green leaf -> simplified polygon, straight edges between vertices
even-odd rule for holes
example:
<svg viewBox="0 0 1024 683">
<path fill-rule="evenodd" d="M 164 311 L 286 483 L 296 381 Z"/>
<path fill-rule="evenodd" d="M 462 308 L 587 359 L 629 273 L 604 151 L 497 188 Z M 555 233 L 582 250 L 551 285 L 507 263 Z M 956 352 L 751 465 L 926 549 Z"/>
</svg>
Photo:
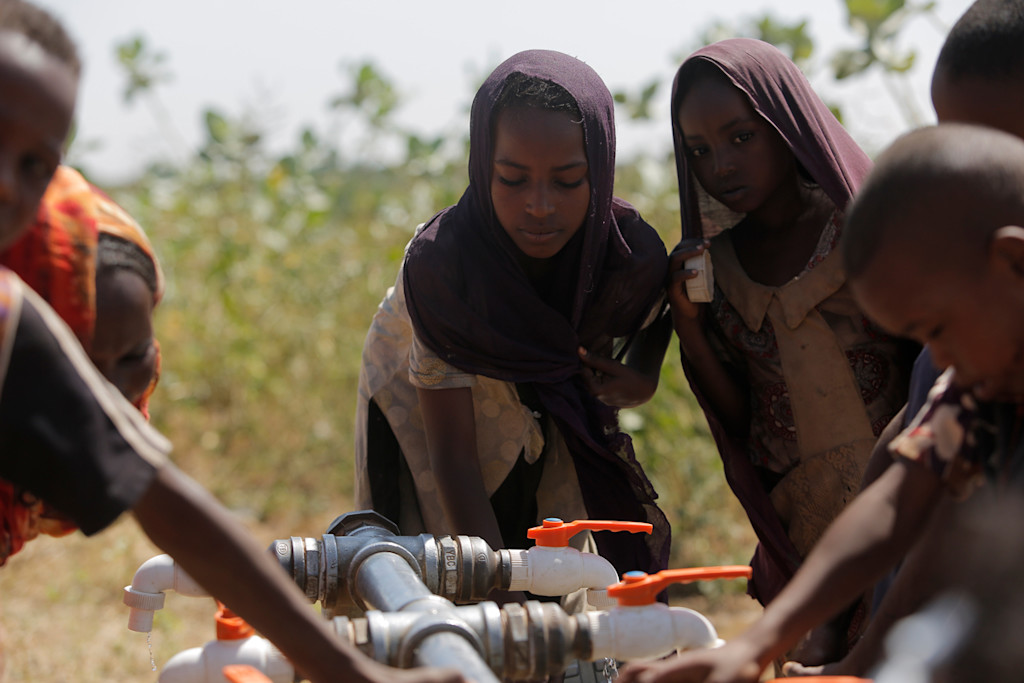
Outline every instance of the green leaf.
<svg viewBox="0 0 1024 683">
<path fill-rule="evenodd" d="M 205 111 L 204 118 L 207 132 L 211 141 L 224 144 L 228 139 L 231 131 L 231 127 L 226 118 L 211 108 Z"/>
</svg>

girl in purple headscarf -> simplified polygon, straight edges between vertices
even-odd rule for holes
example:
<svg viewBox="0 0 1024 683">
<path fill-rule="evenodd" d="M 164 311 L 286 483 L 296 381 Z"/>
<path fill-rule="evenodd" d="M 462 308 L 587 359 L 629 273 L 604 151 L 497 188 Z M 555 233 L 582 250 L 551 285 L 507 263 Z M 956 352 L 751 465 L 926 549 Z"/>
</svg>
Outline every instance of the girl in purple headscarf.
<svg viewBox="0 0 1024 683">
<path fill-rule="evenodd" d="M 703 48 L 686 60 L 674 78 L 672 120 L 681 204 L 683 240 L 671 254 L 669 296 L 687 375 L 709 419 L 731 487 L 743 505 L 760 541 L 752 562 L 755 571 L 748 591 L 765 605 L 779 592 L 837 513 L 859 490 L 864 468 L 879 433 L 904 404 L 912 356 L 898 341 L 885 335 L 864 317 L 849 292 L 836 248 L 845 209 L 871 163 L 815 93 L 799 69 L 777 49 L 761 41 L 734 38 Z M 714 281 L 709 304 L 691 301 L 685 284 L 698 275 L 685 261 L 709 253 Z"/>
<path fill-rule="evenodd" d="M 596 534 L 597 548 L 621 571 L 662 569 L 667 561 L 669 530 L 652 487 L 635 458 L 630 439 L 617 428 L 616 408 L 640 404 L 652 395 L 671 329 L 663 307 L 668 255 L 660 238 L 629 204 L 612 196 L 615 152 L 613 100 L 595 71 L 575 58 L 551 51 L 527 51 L 511 57 L 493 72 L 478 92 L 472 106 L 468 188 L 460 200 L 422 225 L 410 243 L 397 280 L 378 309 L 364 346 L 357 417 L 357 504 L 380 511 L 398 523 L 403 533 L 469 534 L 483 537 L 492 547 L 527 547 L 526 529 L 545 517 L 608 519 L 653 522 L 653 535 Z"/>
</svg>

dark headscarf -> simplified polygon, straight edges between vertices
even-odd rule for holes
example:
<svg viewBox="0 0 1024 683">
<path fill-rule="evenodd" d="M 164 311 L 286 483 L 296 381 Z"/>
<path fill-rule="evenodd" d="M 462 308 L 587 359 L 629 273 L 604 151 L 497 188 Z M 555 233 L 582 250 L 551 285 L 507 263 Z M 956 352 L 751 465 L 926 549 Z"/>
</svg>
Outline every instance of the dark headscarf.
<svg viewBox="0 0 1024 683">
<path fill-rule="evenodd" d="M 596 73 L 581 61 L 557 52 L 535 50 L 519 53 L 500 65 L 481 86 L 472 105 L 469 165 L 470 184 L 458 203 L 433 217 L 410 243 L 405 260 L 405 294 L 416 335 L 436 354 L 460 370 L 505 381 L 530 384 L 558 426 L 572 454 L 589 518 L 653 522 L 656 534 L 646 540 L 629 534 L 597 534 L 598 549 L 621 571 L 636 569 L 652 572 L 665 567 L 669 544 L 668 522 L 654 502 L 656 494 L 637 461 L 629 437 L 619 430 L 615 411 L 594 398 L 582 384 L 577 347 L 592 348 L 609 339 L 634 335 L 662 293 L 668 260 L 661 239 L 629 204 L 613 197 L 615 145 L 612 95 Z M 550 81 L 564 88 L 574 99 L 581 113 L 591 192 L 589 208 L 582 228 L 555 258 L 554 301 L 541 298 L 517 260 L 517 248 L 495 218 L 490 192 L 496 107 L 508 77 L 517 73 Z"/>
<path fill-rule="evenodd" d="M 683 238 L 702 236 L 702 226 L 697 182 L 688 168 L 686 149 L 678 123 L 680 93 L 685 93 L 694 82 L 685 79 L 694 60 L 703 60 L 717 67 L 750 101 L 755 111 L 777 130 L 811 180 L 822 188 L 839 210 L 844 210 L 871 167 L 869 159 L 814 91 L 799 68 L 776 47 L 761 41 L 741 38 L 721 41 L 694 52 L 680 67 L 673 84 L 671 118 L 680 196 Z M 753 559 L 754 576 L 748 591 L 764 604 L 770 601 L 794 573 L 802 560 L 787 535 L 749 458 L 745 441 L 728 436 L 708 402 L 694 389 L 707 417 L 720 452 L 729 484 L 745 509 L 760 542 Z"/>
</svg>

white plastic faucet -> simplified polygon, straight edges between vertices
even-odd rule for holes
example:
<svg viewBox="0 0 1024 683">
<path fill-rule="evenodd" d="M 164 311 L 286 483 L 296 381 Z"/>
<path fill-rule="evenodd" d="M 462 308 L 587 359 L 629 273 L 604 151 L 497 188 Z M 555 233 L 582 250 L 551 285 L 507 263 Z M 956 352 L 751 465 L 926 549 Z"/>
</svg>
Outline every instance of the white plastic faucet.
<svg viewBox="0 0 1024 683">
<path fill-rule="evenodd" d="M 587 588 L 587 601 L 593 608 L 604 609 L 614 606 L 616 601 L 608 597 L 606 588 L 618 581 L 618 574 L 612 565 L 600 555 L 585 553 L 568 546 L 569 538 L 585 530 L 627 531 L 634 533 L 651 533 L 652 527 L 649 523 L 583 520 L 566 523 L 556 517 L 543 520 L 542 526 L 530 528 L 528 537 L 536 540 L 536 547 L 526 550 L 510 549 L 511 567 L 510 591 L 528 591 L 537 595 L 552 596 L 566 595 L 582 588 Z"/>
<path fill-rule="evenodd" d="M 594 660 L 604 657 L 626 661 L 653 660 L 681 650 L 717 647 L 724 643 L 706 617 L 690 609 L 670 606 L 655 602 L 655 597 L 670 584 L 715 578 L 751 577 L 751 568 L 747 566 L 729 566 L 691 569 L 666 570 L 650 576 L 643 572 L 629 572 L 624 575 L 623 581 L 608 587 L 608 596 L 618 601 L 618 606 L 608 611 L 590 612 L 586 615 L 590 624 Z"/>
<path fill-rule="evenodd" d="M 124 588 L 123 602 L 130 608 L 128 629 L 138 632 L 151 632 L 153 623 L 154 612 L 164 606 L 166 590 L 173 590 L 184 595 L 196 597 L 208 597 L 207 591 L 200 586 L 185 572 L 178 567 L 169 555 L 163 554 L 149 559 L 139 567 L 133 577 L 131 584 Z"/>
</svg>

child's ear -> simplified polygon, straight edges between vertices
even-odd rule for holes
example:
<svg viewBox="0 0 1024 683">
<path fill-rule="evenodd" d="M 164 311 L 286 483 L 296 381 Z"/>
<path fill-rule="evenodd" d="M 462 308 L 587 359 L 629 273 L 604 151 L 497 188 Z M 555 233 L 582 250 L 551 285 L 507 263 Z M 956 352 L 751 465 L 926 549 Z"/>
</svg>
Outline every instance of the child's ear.
<svg viewBox="0 0 1024 683">
<path fill-rule="evenodd" d="M 995 263 L 1009 267 L 1016 276 L 1024 278 L 1024 226 L 1003 226 L 994 232 L 990 245 L 990 255 Z"/>
</svg>

